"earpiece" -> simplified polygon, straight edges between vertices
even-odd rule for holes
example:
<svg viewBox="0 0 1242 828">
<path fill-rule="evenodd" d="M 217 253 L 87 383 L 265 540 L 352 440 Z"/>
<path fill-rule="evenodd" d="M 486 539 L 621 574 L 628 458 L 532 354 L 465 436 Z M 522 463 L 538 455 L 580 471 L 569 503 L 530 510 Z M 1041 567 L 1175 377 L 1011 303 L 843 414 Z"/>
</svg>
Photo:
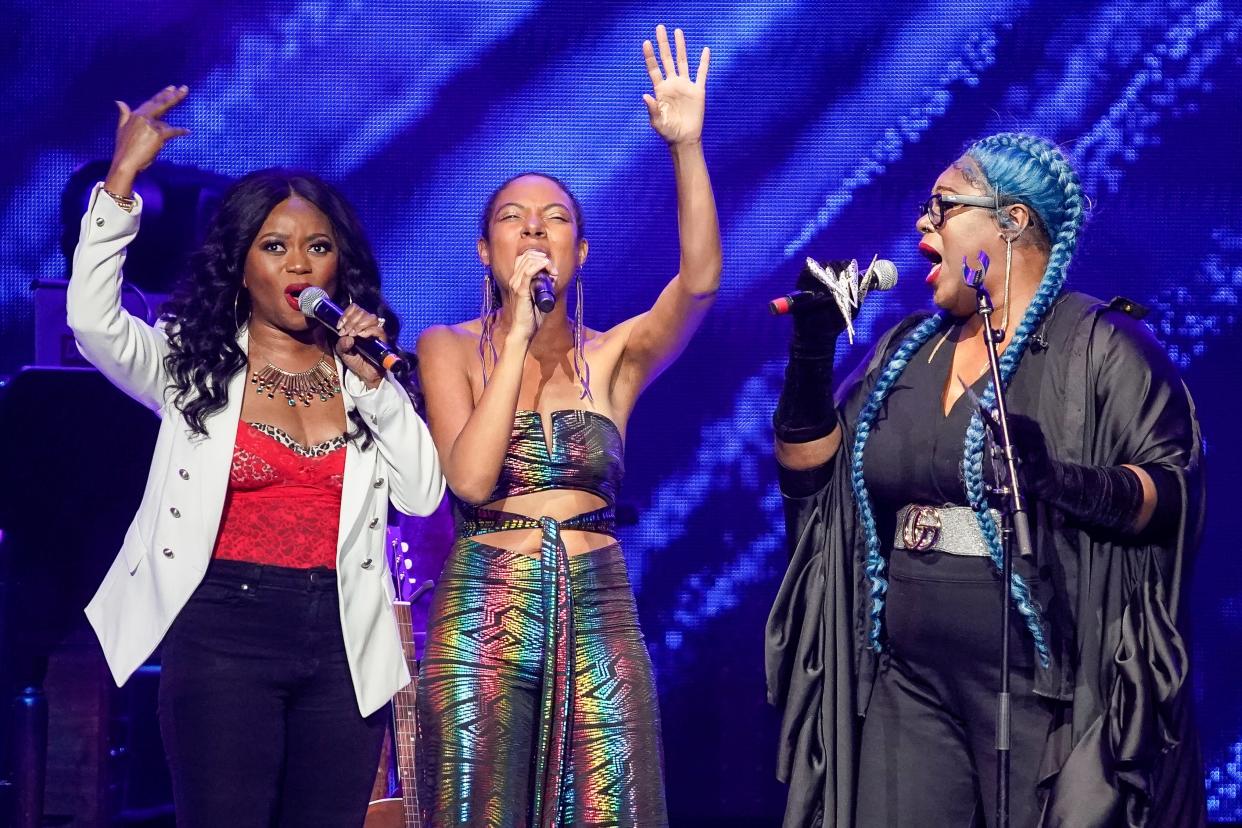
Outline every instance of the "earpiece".
<svg viewBox="0 0 1242 828">
<path fill-rule="evenodd" d="M 1018 221 L 1011 215 L 1007 213 L 998 213 L 998 223 L 1002 226 L 1002 231 L 998 233 L 999 237 L 1008 243 L 1016 242 L 1025 232 L 1029 224 L 1019 226 Z"/>
</svg>

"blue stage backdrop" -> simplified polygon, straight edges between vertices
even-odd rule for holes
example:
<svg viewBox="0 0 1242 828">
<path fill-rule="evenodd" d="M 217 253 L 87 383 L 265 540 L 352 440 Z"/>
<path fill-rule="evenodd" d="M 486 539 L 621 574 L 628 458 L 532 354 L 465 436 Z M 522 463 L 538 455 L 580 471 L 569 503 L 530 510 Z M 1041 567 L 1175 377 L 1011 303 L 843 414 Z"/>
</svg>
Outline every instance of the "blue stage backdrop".
<svg viewBox="0 0 1242 828">
<path fill-rule="evenodd" d="M 861 342 L 928 300 L 914 229 L 915 211 L 938 174 L 973 138 L 998 130 L 1031 130 L 1062 141 L 1081 171 L 1094 210 L 1070 284 L 1104 298 L 1123 293 L 1153 308 L 1149 318 L 1196 394 L 1208 446 L 1212 508 L 1207 542 L 1197 562 L 1194 598 L 1196 679 L 1212 817 L 1241 820 L 1242 704 L 1237 692 L 1242 635 L 1242 580 L 1236 562 L 1237 437 L 1239 292 L 1242 288 L 1242 128 L 1238 6 L 1223 0 L 929 0 L 876 3 L 796 2 L 420 2 L 289 0 L 259 4 L 229 0 L 50 0 L 6 9 L 4 42 L 5 162 L 0 168 L 0 371 L 11 372 L 34 358 L 32 278 L 62 278 L 60 193 L 76 167 L 110 153 L 117 97 L 135 104 L 166 83 L 188 83 L 191 97 L 171 118 L 193 132 L 170 147 L 164 160 L 229 178 L 269 164 L 308 167 L 339 183 L 358 206 L 379 254 L 387 296 L 405 320 L 405 347 L 428 325 L 477 314 L 482 271 L 475 254 L 478 213 L 491 187 L 515 171 L 544 169 L 568 181 L 584 204 L 592 253 L 584 271 L 587 324 L 603 329 L 647 308 L 678 265 L 670 159 L 648 124 L 641 96 L 649 87 L 639 48 L 659 21 L 685 28 L 692 48 L 713 47 L 705 143 L 723 220 L 724 284 L 710 319 L 680 362 L 646 394 L 629 429 L 626 499 L 640 515 L 623 537 L 660 688 L 673 821 L 729 816 L 767 824 L 779 815 L 784 790 L 774 779 L 775 716 L 763 699 L 762 628 L 785 558 L 769 422 L 779 385 L 788 322 L 768 317 L 764 301 L 790 286 L 804 257 L 887 256 L 902 272 L 898 289 L 868 304 L 861 321 Z M 863 344 L 841 356 L 856 361 Z"/>
</svg>

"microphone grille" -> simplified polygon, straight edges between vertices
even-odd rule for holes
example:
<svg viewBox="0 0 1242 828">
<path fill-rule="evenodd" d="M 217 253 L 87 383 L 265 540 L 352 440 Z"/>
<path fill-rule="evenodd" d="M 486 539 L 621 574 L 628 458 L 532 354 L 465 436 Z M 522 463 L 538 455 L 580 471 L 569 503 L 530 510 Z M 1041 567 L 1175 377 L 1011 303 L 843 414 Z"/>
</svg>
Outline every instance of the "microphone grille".
<svg viewBox="0 0 1242 828">
<path fill-rule="evenodd" d="M 315 314 L 315 308 L 321 300 L 327 298 L 326 292 L 321 288 L 312 286 L 303 289 L 299 292 L 298 299 L 299 309 L 305 316 L 313 318 Z"/>
<path fill-rule="evenodd" d="M 880 259 L 875 261 L 871 269 L 874 290 L 885 291 L 894 287 L 898 280 L 898 272 L 894 263 L 888 260 Z"/>
</svg>

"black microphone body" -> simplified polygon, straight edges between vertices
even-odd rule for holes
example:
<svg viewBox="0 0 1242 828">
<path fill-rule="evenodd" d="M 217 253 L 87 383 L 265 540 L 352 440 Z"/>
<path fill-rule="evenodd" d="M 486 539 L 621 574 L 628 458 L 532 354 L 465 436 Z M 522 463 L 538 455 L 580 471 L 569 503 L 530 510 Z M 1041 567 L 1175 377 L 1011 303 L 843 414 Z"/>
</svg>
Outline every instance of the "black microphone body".
<svg viewBox="0 0 1242 828">
<path fill-rule="evenodd" d="M 545 271 L 541 271 L 532 278 L 531 284 L 532 296 L 537 309 L 546 314 L 554 309 L 556 302 L 556 297 L 553 290 L 551 277 Z"/>
<path fill-rule="evenodd" d="M 769 302 L 769 309 L 773 315 L 782 315 L 790 313 L 795 313 L 803 309 L 807 309 L 824 304 L 835 304 L 835 300 L 830 294 L 819 292 L 796 290 L 774 299 Z"/>
<path fill-rule="evenodd" d="M 381 340 L 369 337 L 355 337 L 355 349 L 371 364 L 383 371 L 389 371 L 400 377 L 408 373 L 409 367 L 407 361 Z M 344 314 L 343 310 L 333 302 L 321 288 L 309 287 L 299 292 L 298 301 L 300 309 L 308 318 L 315 319 L 334 331 Z"/>
</svg>

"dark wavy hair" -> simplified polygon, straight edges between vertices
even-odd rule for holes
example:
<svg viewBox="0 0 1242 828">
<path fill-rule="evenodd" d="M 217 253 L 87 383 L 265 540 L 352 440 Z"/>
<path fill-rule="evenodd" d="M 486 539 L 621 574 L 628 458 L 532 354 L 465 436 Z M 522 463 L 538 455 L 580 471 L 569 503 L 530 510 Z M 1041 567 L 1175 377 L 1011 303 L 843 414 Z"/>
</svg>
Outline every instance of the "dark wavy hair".
<svg viewBox="0 0 1242 828">
<path fill-rule="evenodd" d="M 173 404 L 182 412 L 193 432 L 206 435 L 205 419 L 226 406 L 228 381 L 247 366 L 247 357 L 237 342 L 238 329 L 250 313 L 250 299 L 241 286 L 247 253 L 265 220 L 276 206 L 294 194 L 317 207 L 331 221 L 338 254 L 335 302 L 343 307 L 351 302 L 384 318 L 389 341 L 395 343 L 401 327 L 398 316 L 380 295 L 380 277 L 372 249 L 353 209 L 336 188 L 312 173 L 275 168 L 256 171 L 239 180 L 226 192 L 207 229 L 203 245 L 190 256 L 188 272 L 160 314 L 169 334 L 170 351 L 165 363 L 175 389 Z M 351 439 L 370 434 L 361 417 L 355 416 Z M 329 340 L 334 346 L 337 336 L 328 331 Z M 409 389 L 417 405 L 419 398 L 415 389 Z"/>
</svg>

